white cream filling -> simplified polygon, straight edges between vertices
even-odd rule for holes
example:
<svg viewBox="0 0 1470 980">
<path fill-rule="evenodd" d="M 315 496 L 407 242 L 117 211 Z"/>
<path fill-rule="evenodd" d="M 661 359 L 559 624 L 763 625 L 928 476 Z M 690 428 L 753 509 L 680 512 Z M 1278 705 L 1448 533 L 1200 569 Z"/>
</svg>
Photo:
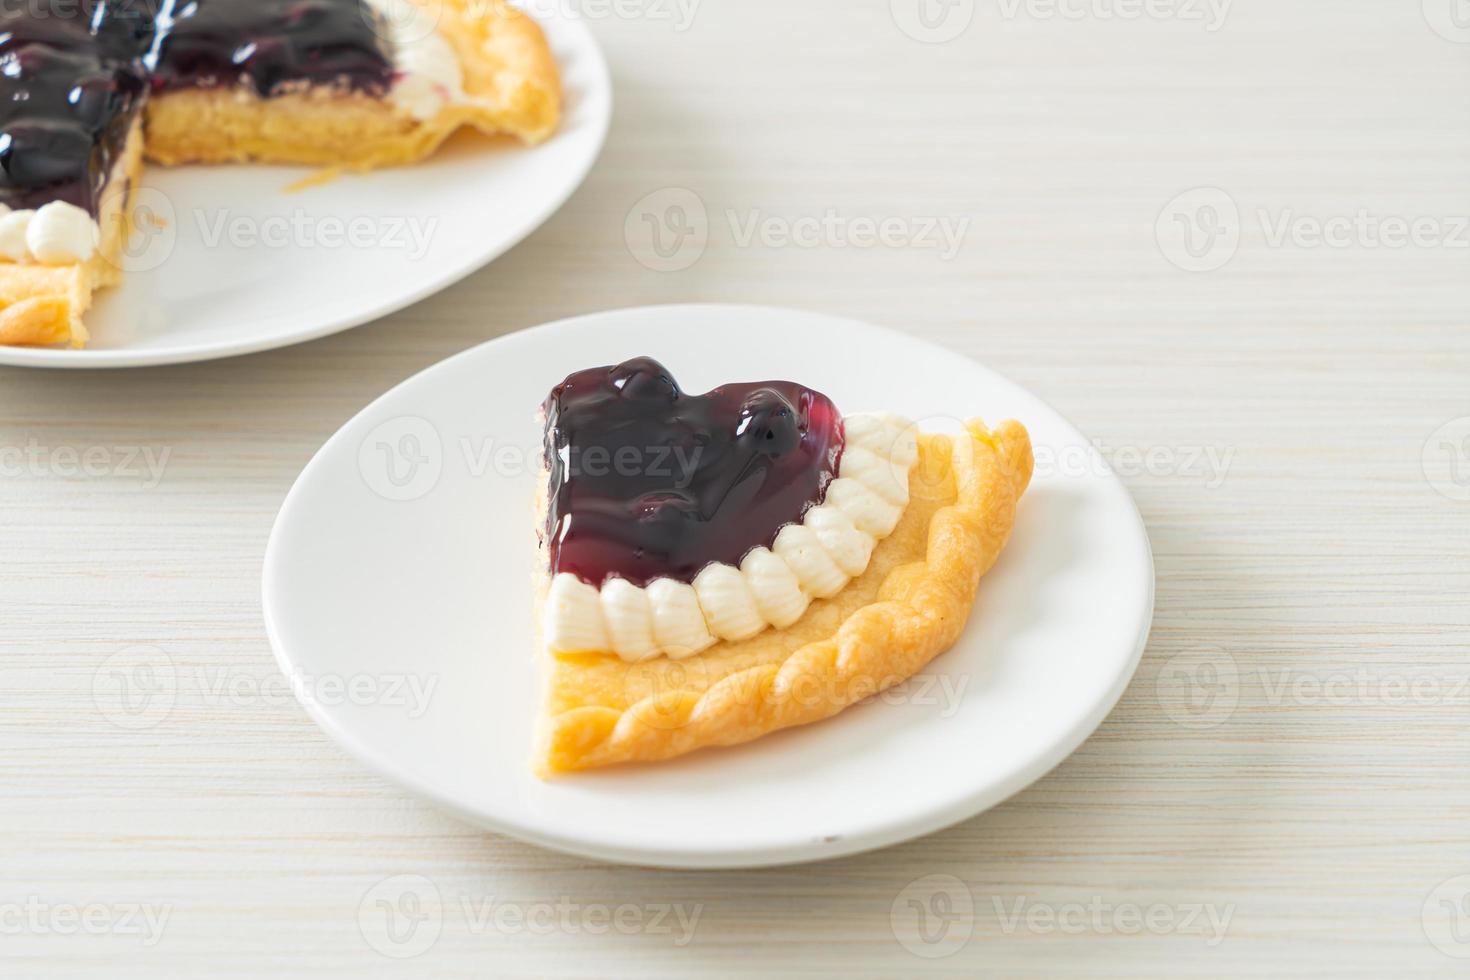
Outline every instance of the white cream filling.
<svg viewBox="0 0 1470 980">
<path fill-rule="evenodd" d="M 0 260 L 21 264 L 67 265 L 87 262 L 96 253 L 100 239 L 100 229 L 88 212 L 67 202 L 53 201 L 36 210 L 13 210 L 0 204 Z"/>
<path fill-rule="evenodd" d="M 744 556 L 739 567 L 711 562 L 689 584 L 661 577 L 642 589 L 621 578 L 610 578 L 600 590 L 567 572 L 553 576 L 546 606 L 544 631 L 547 648 L 556 653 L 610 651 L 626 661 L 636 662 L 663 655 L 677 660 L 700 652 L 719 640 L 745 640 L 769 627 L 784 628 L 798 621 L 814 598 L 830 598 L 865 571 L 877 542 L 893 532 L 908 502 L 909 475 L 918 458 L 917 436 L 912 423 L 892 415 L 878 413 L 844 416 L 845 443 L 836 478 L 829 485 L 823 503 L 808 510 L 801 521 L 781 528 L 771 548 L 756 547 Z"/>
<path fill-rule="evenodd" d="M 432 119 L 449 103 L 467 101 L 468 97 L 463 87 L 463 68 L 454 48 L 437 28 L 437 15 L 428 7 L 406 0 L 367 0 L 383 17 L 388 29 L 387 41 L 392 51 L 394 67 L 398 75 L 388 93 L 388 99 L 419 122 Z"/>
</svg>

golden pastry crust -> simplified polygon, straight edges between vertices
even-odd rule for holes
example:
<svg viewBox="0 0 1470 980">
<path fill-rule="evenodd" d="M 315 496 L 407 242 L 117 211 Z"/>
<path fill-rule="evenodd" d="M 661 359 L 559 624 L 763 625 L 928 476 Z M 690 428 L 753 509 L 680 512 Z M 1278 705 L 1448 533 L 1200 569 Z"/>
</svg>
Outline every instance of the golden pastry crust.
<svg viewBox="0 0 1470 980">
<path fill-rule="evenodd" d="M 90 304 L 93 291 L 88 263 L 62 266 L 18 265 L 7 263 L 0 266 L 0 344 L 23 346 L 69 344 L 80 348 L 88 337 L 81 317 Z"/>
<path fill-rule="evenodd" d="M 413 118 L 389 101 L 362 94 L 312 89 L 265 98 L 239 90 L 184 90 L 153 97 L 146 108 L 148 158 L 162 164 L 251 162 L 292 163 L 363 170 L 414 163 L 429 157 L 454 131 L 467 126 L 488 134 L 509 134 L 531 144 L 549 137 L 559 120 L 561 97 L 558 71 L 541 30 L 533 20 L 500 0 L 413 0 L 436 13 L 438 30 L 455 49 L 462 63 L 467 101 L 448 104 L 427 121 Z"/>
<path fill-rule="evenodd" d="M 82 320 L 96 289 L 115 284 L 121 279 L 123 258 L 133 220 L 133 207 L 143 166 L 141 121 L 135 123 L 127 138 L 124 152 L 115 165 L 100 204 L 99 225 L 101 236 L 97 254 L 88 262 L 55 266 L 0 262 L 0 345 L 84 345 L 89 336 Z"/>
<path fill-rule="evenodd" d="M 677 661 L 662 657 L 631 664 L 609 654 L 545 655 L 545 702 L 532 766 L 543 777 L 616 763 L 665 759 L 708 746 L 741 744 L 783 728 L 819 721 L 908 678 L 955 642 L 966 621 L 982 576 L 997 559 L 1014 523 L 1017 502 L 1029 483 L 1033 462 L 1030 438 L 1021 424 L 1007 420 L 992 430 L 973 420 L 960 436 L 921 435 L 920 460 L 910 479 L 911 500 L 894 532 L 876 546 L 868 569 L 832 599 L 815 601 L 797 624 L 743 641 L 718 643 L 699 655 Z"/>
</svg>

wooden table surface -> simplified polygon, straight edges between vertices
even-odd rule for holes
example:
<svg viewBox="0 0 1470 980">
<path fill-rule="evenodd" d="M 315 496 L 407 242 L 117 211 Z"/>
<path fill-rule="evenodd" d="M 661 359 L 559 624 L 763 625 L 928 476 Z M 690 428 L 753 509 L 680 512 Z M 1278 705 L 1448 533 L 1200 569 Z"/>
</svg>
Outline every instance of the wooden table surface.
<svg viewBox="0 0 1470 980">
<path fill-rule="evenodd" d="M 1464 976 L 1470 973 L 1470 42 L 1450 0 L 924 0 L 625 0 L 620 4 L 578 3 L 608 53 L 619 103 L 606 152 L 583 188 L 545 226 L 491 267 L 398 315 L 320 342 L 220 363 L 107 373 L 0 371 L 0 973 L 7 975 L 634 976 L 1213 976 Z M 307 459 L 340 424 L 391 385 L 454 352 L 535 323 L 606 307 L 694 300 L 765 302 L 863 317 L 948 345 L 1027 385 L 1096 439 L 1136 497 L 1157 556 L 1157 616 L 1140 671 L 1110 718 L 1071 759 L 1007 803 L 942 833 L 863 856 L 790 869 L 690 874 L 603 866 L 476 831 L 374 776 L 328 741 L 279 683 L 258 605 L 262 552 L 278 505 Z M 110 677 L 160 656 L 173 672 L 168 704 L 121 704 Z M 425 878 L 442 902 L 413 906 Z"/>
</svg>

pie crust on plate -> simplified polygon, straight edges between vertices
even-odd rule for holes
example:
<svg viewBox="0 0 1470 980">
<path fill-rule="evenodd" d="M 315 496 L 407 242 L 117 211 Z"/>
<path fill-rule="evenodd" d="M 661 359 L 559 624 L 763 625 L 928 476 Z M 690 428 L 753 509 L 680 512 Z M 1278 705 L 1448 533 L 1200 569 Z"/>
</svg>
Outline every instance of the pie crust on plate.
<svg viewBox="0 0 1470 980">
<path fill-rule="evenodd" d="M 982 576 L 995 563 L 1013 528 L 1017 505 L 1031 478 L 1033 459 L 1029 435 L 1017 421 L 1005 421 L 991 429 L 977 419 L 957 435 L 920 434 L 917 464 L 909 475 L 909 501 L 892 533 L 877 543 L 866 570 L 833 597 L 814 600 L 796 623 L 737 641 L 721 640 L 699 653 L 676 660 L 664 655 L 632 663 L 606 652 L 542 653 L 544 701 L 532 766 L 542 778 L 617 763 L 663 760 L 705 747 L 736 745 L 784 728 L 821 721 L 912 676 L 955 642 L 966 622 Z M 550 581 L 544 547 L 539 594 L 544 605 Z"/>
</svg>

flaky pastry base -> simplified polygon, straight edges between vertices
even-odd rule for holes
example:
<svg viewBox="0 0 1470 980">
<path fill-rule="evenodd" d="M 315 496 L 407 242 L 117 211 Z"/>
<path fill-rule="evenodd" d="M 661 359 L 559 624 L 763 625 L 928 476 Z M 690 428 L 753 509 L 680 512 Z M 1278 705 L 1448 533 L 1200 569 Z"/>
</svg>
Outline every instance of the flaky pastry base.
<svg viewBox="0 0 1470 980">
<path fill-rule="evenodd" d="M 961 436 L 920 435 L 920 459 L 910 478 L 911 499 L 895 531 L 876 546 L 867 570 L 833 598 L 814 601 L 798 623 L 739 642 L 723 641 L 683 661 L 663 657 L 631 664 L 606 653 L 555 656 L 543 650 L 544 700 L 532 767 L 541 778 L 619 763 L 667 759 L 705 747 L 740 744 L 784 728 L 817 722 L 912 676 L 955 642 L 966 622 L 982 576 L 999 556 L 1014 523 L 1017 503 L 1029 482 L 1034 461 L 1028 433 L 1018 422 L 1005 421 L 993 429 L 973 420 Z"/>
<path fill-rule="evenodd" d="M 147 156 L 160 164 L 255 162 L 305 164 L 361 171 L 417 162 L 430 156 L 454 132 L 465 125 L 489 134 L 509 134 L 531 144 L 549 137 L 560 117 L 560 77 L 542 32 L 533 20 L 500 0 L 415 0 L 439 11 L 438 28 L 460 56 L 468 101 L 449 104 L 430 120 L 413 119 L 385 98 L 316 88 L 264 98 L 240 89 L 201 89 L 170 92 L 152 98 L 146 108 Z"/>
<path fill-rule="evenodd" d="M 83 346 L 89 337 L 83 319 L 96 289 L 117 284 L 122 276 L 123 255 L 132 228 L 135 193 L 143 168 L 141 121 L 134 123 L 102 197 L 99 218 L 101 237 L 97 253 L 88 262 L 65 265 L 19 264 L 0 261 L 0 345 L 58 345 Z"/>
</svg>

